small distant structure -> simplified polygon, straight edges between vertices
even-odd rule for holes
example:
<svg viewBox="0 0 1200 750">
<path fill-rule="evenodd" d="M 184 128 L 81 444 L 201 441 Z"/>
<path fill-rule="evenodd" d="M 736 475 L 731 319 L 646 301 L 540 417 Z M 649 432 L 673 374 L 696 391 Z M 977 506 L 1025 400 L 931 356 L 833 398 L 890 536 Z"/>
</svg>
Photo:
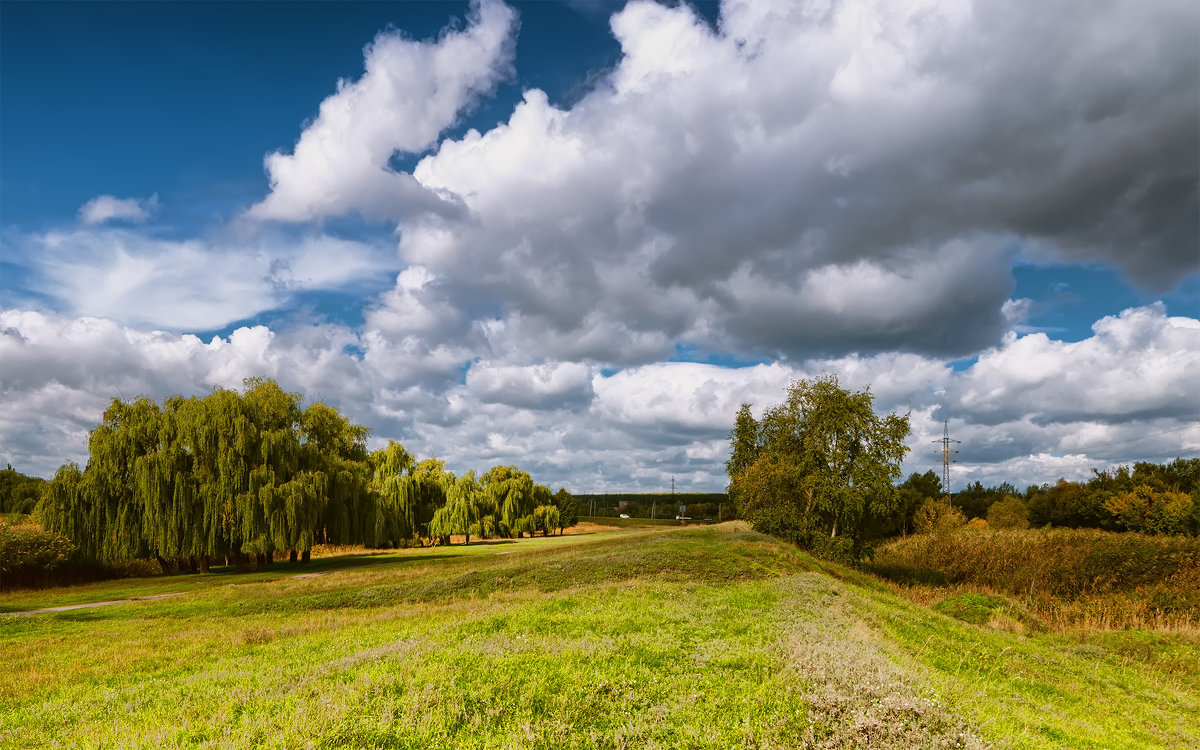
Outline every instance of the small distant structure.
<svg viewBox="0 0 1200 750">
<path fill-rule="evenodd" d="M 961 444 L 961 441 L 950 439 L 948 432 L 948 418 L 944 424 L 944 434 L 942 439 L 933 441 L 942 445 L 941 449 L 937 452 L 941 453 L 943 462 L 942 485 L 943 496 L 948 503 L 950 500 L 950 464 L 958 462 L 950 456 L 960 452 L 951 448 L 951 444 Z"/>
</svg>

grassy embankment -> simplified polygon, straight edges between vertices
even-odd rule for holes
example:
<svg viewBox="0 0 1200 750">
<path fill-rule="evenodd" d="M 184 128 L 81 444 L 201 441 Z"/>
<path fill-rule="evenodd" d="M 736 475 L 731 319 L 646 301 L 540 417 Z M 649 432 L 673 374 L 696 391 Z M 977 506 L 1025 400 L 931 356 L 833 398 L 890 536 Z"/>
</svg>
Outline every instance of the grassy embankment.
<svg viewBox="0 0 1200 750">
<path fill-rule="evenodd" d="M 183 590 L 174 598 L 40 615 L 0 615 L 0 644 L 7 662 L 0 674 L 0 746 L 419 747 L 744 747 L 847 746 L 1176 747 L 1200 745 L 1200 693 L 1196 681 L 1200 644 L 1190 632 L 1127 632 L 1177 656 L 1168 660 L 1095 642 L 1090 631 L 1025 630 L 973 624 L 906 600 L 872 578 L 824 564 L 737 525 L 598 531 L 570 536 L 319 560 L 304 568 L 280 563 L 261 573 L 113 581 L 80 587 L 0 596 L 4 611 Z"/>
</svg>

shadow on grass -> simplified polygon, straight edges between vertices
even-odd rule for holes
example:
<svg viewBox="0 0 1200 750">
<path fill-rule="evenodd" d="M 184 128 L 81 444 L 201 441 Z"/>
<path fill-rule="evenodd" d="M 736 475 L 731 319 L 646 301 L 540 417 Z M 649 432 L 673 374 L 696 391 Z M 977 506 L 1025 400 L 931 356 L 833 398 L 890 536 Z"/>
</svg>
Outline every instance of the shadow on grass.
<svg viewBox="0 0 1200 750">
<path fill-rule="evenodd" d="M 64 612 L 39 612 L 35 614 L 31 611 L 58 606 L 75 606 L 88 614 L 78 619 L 104 619 L 104 612 L 96 613 L 96 609 L 105 610 L 109 604 L 147 598 L 148 592 L 160 592 L 166 583 L 172 593 L 194 593 L 221 586 L 242 586 L 283 581 L 287 579 L 369 568 L 381 568 L 410 563 L 462 558 L 455 554 L 396 555 L 393 554 L 365 553 L 316 558 L 307 563 L 276 562 L 266 567 L 239 572 L 235 566 L 215 566 L 207 573 L 176 573 L 144 578 L 104 582 L 113 584 L 117 587 L 107 592 L 97 592 L 94 598 L 81 598 L 79 593 L 59 589 L 67 595 L 57 601 L 53 596 L 32 606 L 25 602 L 0 604 L 0 615 L 13 614 L 53 615 L 65 619 L 76 619 L 75 610 Z"/>
<path fill-rule="evenodd" d="M 866 565 L 868 571 L 893 582 L 904 585 L 922 584 L 932 586 L 944 586 L 947 582 L 945 575 L 938 571 L 923 567 L 896 565 Z"/>
<path fill-rule="evenodd" d="M 355 554 L 316 558 L 307 563 L 278 562 L 265 567 L 252 569 L 240 572 L 233 566 L 223 566 L 211 568 L 208 576 L 234 579 L 229 583 L 237 583 L 241 581 L 252 583 L 275 581 L 300 575 L 336 572 L 371 567 L 391 566 L 399 564 L 449 559 L 459 557 L 454 554 L 386 555 L 376 554 Z"/>
</svg>

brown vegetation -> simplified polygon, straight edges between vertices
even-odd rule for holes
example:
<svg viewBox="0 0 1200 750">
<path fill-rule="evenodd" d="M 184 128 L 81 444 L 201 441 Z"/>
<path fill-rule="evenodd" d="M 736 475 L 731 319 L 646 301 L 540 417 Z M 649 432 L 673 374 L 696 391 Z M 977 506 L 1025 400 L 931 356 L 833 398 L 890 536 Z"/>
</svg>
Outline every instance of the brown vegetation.
<svg viewBox="0 0 1200 750">
<path fill-rule="evenodd" d="M 1004 596 L 1041 623 L 1054 628 L 1080 627 L 1105 628 L 1138 627 L 1190 629 L 1200 628 L 1200 539 L 1184 536 L 1156 536 L 1077 529 L 1021 530 L 965 528 L 947 533 L 912 536 L 881 547 L 869 569 L 911 597 L 927 604 L 966 590 Z"/>
</svg>

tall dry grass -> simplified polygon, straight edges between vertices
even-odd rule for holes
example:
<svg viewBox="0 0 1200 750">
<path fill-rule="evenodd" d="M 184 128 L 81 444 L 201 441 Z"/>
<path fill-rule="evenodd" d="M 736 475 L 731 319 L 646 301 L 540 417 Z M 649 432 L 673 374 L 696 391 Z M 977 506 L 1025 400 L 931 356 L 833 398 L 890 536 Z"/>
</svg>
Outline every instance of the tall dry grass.
<svg viewBox="0 0 1200 750">
<path fill-rule="evenodd" d="M 880 547 L 870 570 L 917 599 L 931 599 L 952 592 L 972 591 L 1007 596 L 1049 627 L 1200 629 L 1200 538 L 1176 536 L 1155 536 L 1084 529 L 996 530 L 965 527 L 949 533 L 916 535 Z"/>
</svg>

